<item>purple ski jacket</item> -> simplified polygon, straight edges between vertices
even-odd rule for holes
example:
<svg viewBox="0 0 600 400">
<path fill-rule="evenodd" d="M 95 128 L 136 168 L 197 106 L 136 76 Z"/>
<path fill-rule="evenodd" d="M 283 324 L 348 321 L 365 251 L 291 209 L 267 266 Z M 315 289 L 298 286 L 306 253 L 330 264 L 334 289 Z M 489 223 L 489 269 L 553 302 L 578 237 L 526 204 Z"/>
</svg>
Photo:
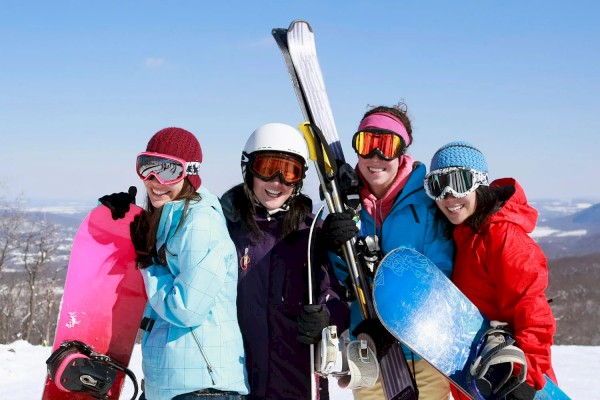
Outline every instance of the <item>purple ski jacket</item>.
<svg viewBox="0 0 600 400">
<path fill-rule="evenodd" d="M 284 238 L 280 238 L 284 210 L 269 216 L 264 208 L 258 207 L 255 220 L 265 236 L 258 240 L 249 233 L 243 231 L 239 215 L 232 207 L 233 197 L 243 195 L 239 186 L 225 193 L 221 200 L 231 237 L 236 245 L 238 256 L 238 291 L 237 302 L 238 318 L 243 338 L 250 391 L 249 399 L 310 399 L 310 362 L 309 345 L 300 343 L 296 338 L 298 331 L 297 319 L 304 305 L 308 303 L 307 250 L 310 225 L 315 215 L 309 214 L 299 228 Z M 313 301 L 325 305 L 331 317 L 331 324 L 336 324 L 340 333 L 349 327 L 349 306 L 337 295 L 345 291 L 343 285 L 336 279 L 327 257 L 326 250 L 317 246 L 312 266 L 313 282 Z M 321 379 L 321 399 L 328 399 L 327 380 Z M 316 242 L 319 243 L 319 228 Z M 310 204 L 310 199 L 303 196 Z"/>
</svg>

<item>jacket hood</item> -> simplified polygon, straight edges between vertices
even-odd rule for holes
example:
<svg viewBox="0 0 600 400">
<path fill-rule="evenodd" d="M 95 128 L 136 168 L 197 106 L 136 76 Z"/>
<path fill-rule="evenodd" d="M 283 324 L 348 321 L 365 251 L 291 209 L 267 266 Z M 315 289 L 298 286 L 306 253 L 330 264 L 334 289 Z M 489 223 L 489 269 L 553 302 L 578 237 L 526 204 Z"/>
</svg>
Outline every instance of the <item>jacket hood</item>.
<svg viewBox="0 0 600 400">
<path fill-rule="evenodd" d="M 524 191 L 520 184 L 513 178 L 502 178 L 492 182 L 490 188 L 494 190 L 499 195 L 501 199 L 506 199 L 504 204 L 499 211 L 495 213 L 490 217 L 489 224 L 504 222 L 512 223 L 521 227 L 525 232 L 530 233 L 535 229 L 538 217 L 538 213 L 536 209 L 529 205 Z"/>
<path fill-rule="evenodd" d="M 234 206 L 234 201 L 235 197 L 240 195 L 240 191 L 243 195 L 243 184 L 239 184 L 227 190 L 222 196 L 220 200 L 224 215 L 227 220 L 231 222 L 238 222 L 240 219 L 240 215 L 239 211 Z"/>
</svg>

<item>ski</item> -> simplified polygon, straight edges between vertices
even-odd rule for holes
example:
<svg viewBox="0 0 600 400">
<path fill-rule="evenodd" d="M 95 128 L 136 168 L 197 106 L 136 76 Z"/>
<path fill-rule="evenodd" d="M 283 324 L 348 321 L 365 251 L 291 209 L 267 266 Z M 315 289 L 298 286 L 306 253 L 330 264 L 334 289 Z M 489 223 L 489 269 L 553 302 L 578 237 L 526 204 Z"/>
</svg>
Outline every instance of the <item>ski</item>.
<svg viewBox="0 0 600 400">
<path fill-rule="evenodd" d="M 358 180 L 354 171 L 345 161 L 340 140 L 337 131 L 320 67 L 318 61 L 313 30 L 306 21 L 296 20 L 291 23 L 288 29 L 282 28 L 273 29 L 272 33 L 282 54 L 297 98 L 304 118 L 308 121 L 300 127 L 307 143 L 310 158 L 314 162 L 321 187 L 321 191 L 330 212 L 342 212 L 346 206 L 352 209 L 358 214 L 360 207 L 360 200 L 358 196 Z M 410 375 L 404 354 L 400 351 L 391 351 L 387 360 L 382 360 L 382 381 L 387 400 L 408 399 L 415 398 L 413 385 L 405 386 L 398 384 Z M 365 270 L 359 265 L 354 239 L 344 243 L 343 254 L 348 268 L 353 290 L 360 307 L 363 318 L 377 318 Z"/>
<path fill-rule="evenodd" d="M 344 202 L 338 180 L 338 166 L 345 163 L 342 150 L 329 103 L 317 57 L 312 30 L 306 21 L 293 21 L 288 29 L 282 28 L 273 29 L 272 33 L 281 51 L 304 117 L 308 121 L 303 130 L 311 158 L 315 164 L 321 186 L 322 192 L 330 212 L 342 212 L 344 208 Z M 368 287 L 365 275 L 358 267 L 356 260 L 356 252 L 353 241 L 348 241 L 344 247 L 344 257 L 349 268 L 355 294 L 361 306 L 361 310 L 364 317 L 375 316 L 375 310 L 371 300 L 368 295 Z"/>
</svg>

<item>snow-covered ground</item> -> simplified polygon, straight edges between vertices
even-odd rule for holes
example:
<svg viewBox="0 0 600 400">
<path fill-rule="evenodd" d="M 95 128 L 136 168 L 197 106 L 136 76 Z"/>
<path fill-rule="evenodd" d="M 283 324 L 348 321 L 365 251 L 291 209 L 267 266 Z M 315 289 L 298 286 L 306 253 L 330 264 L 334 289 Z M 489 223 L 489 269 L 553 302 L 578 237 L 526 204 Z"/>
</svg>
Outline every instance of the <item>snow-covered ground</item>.
<svg viewBox="0 0 600 400">
<path fill-rule="evenodd" d="M 41 399 L 45 378 L 45 361 L 50 354 L 50 347 L 33 346 L 23 341 L 18 341 L 7 345 L 0 345 L 0 400 L 24 400 Z M 582 346 L 553 346 L 553 361 L 560 385 L 574 400 L 587 400 L 600 399 L 600 347 Z M 139 344 L 134 350 L 130 367 L 139 378 L 141 378 L 141 354 Z M 332 400 L 352 399 L 351 393 L 337 388 L 333 381 L 331 385 Z M 133 392 L 132 386 L 127 382 L 121 399 L 130 399 Z"/>
<path fill-rule="evenodd" d="M 548 227 L 538 226 L 534 230 L 530 235 L 534 240 L 551 236 L 556 237 L 572 237 L 585 236 L 588 232 L 584 229 L 580 229 L 568 231 L 562 231 Z"/>
</svg>

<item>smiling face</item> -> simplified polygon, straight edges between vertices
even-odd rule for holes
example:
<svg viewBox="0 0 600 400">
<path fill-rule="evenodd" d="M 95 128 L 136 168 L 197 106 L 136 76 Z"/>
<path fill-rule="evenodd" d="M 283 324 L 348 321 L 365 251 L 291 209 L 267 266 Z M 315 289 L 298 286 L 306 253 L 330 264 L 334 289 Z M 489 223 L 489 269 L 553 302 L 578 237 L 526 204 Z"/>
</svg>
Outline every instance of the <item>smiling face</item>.
<svg viewBox="0 0 600 400">
<path fill-rule="evenodd" d="M 399 157 L 389 161 L 383 159 L 377 155 L 367 158 L 360 156 L 358 158 L 358 168 L 362 175 L 366 180 L 370 190 L 377 198 L 383 197 L 393 182 L 398 172 L 399 162 Z"/>
<path fill-rule="evenodd" d="M 167 185 L 161 184 L 158 180 L 153 177 L 144 181 L 143 181 L 147 191 L 150 200 L 152 204 L 155 208 L 161 208 L 166 203 L 174 200 L 178 196 L 182 189 L 184 184 L 185 179 L 178 182 L 174 184 Z"/>
<path fill-rule="evenodd" d="M 292 194 L 294 190 L 294 186 L 283 184 L 278 175 L 269 181 L 264 181 L 256 177 L 253 177 L 253 191 L 258 201 L 269 211 L 280 208 L 289 198 Z"/>
<path fill-rule="evenodd" d="M 476 208 L 476 191 L 473 191 L 465 197 L 457 198 L 450 194 L 449 194 L 442 200 L 436 200 L 436 204 L 452 224 L 457 225 L 461 224 L 475 212 Z"/>
</svg>

